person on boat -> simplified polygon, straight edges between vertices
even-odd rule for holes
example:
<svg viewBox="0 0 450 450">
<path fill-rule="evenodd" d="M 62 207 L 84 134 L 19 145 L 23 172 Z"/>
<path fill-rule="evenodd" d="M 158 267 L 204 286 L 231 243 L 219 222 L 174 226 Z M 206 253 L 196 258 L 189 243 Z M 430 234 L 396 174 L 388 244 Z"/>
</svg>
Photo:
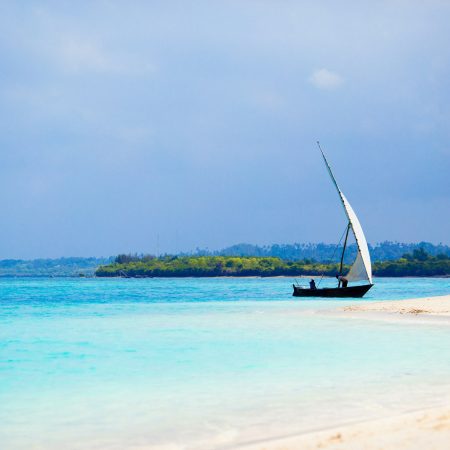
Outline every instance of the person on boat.
<svg viewBox="0 0 450 450">
<path fill-rule="evenodd" d="M 316 289 L 316 287 L 315 280 L 313 279 L 311 279 L 309 283 L 310 287 L 310 289 Z"/>
<path fill-rule="evenodd" d="M 348 279 L 341 275 L 337 274 L 336 273 L 336 277 L 338 280 L 340 285 L 342 285 L 339 287 L 347 287 L 348 283 Z"/>
</svg>

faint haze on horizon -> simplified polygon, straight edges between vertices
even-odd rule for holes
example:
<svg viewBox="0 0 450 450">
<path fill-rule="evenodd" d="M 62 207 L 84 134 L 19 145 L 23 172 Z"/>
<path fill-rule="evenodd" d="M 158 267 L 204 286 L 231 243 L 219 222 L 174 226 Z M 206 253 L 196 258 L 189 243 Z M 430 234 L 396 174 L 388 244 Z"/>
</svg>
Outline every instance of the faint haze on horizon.
<svg viewBox="0 0 450 450">
<path fill-rule="evenodd" d="M 49 1 L 5 2 L 0 5 L 0 259 L 129 253 L 173 253 L 200 248 L 220 249 L 240 242 L 259 244 L 306 242 L 337 242 L 345 226 L 344 214 L 315 144 L 319 138 L 340 185 L 361 220 L 369 243 L 384 241 L 449 243 L 450 203 L 450 1 L 327 2 L 267 1 L 193 2 L 101 2 L 61 2 Z"/>
</svg>

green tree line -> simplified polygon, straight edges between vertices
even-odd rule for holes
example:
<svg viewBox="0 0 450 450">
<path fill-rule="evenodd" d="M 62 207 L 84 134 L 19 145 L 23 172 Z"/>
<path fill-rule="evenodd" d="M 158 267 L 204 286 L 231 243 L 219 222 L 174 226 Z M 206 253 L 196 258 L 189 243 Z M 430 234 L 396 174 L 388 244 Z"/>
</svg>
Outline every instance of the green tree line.
<svg viewBox="0 0 450 450">
<path fill-rule="evenodd" d="M 397 260 L 393 261 L 376 262 L 374 265 L 374 274 L 378 276 L 396 277 L 397 276 L 450 276 L 450 257 L 445 254 L 440 254 L 433 256 L 428 253 L 422 248 L 415 250 L 411 253 L 406 254 Z"/>
<path fill-rule="evenodd" d="M 246 257 L 224 256 L 166 256 L 157 258 L 150 255 L 141 256 L 133 255 L 119 255 L 112 264 L 99 266 L 95 274 L 100 277 L 112 277 L 116 276 L 129 277 L 201 277 L 224 276 L 282 276 L 320 275 L 333 276 L 339 271 L 339 264 L 321 263 L 306 259 L 299 261 L 287 261 L 277 257 Z M 421 248 L 394 261 L 375 262 L 373 266 L 373 273 L 377 276 L 443 276 L 450 275 L 450 257 L 444 254 L 433 256 Z M 349 266 L 344 265 L 343 273 L 348 272 Z"/>
<path fill-rule="evenodd" d="M 241 243 L 219 250 L 211 251 L 207 249 L 197 249 L 193 252 L 182 256 L 235 256 L 278 257 L 284 260 L 294 261 L 307 259 L 319 262 L 329 263 L 335 261 L 335 256 L 341 252 L 342 248 L 342 244 L 338 246 L 334 244 L 314 243 L 276 244 L 263 246 Z M 428 242 L 412 243 L 405 243 L 385 241 L 374 245 L 369 244 L 370 253 L 373 261 L 381 261 L 396 260 L 402 257 L 404 254 L 411 253 L 415 250 L 423 249 L 433 257 L 443 253 L 450 257 L 450 246 L 442 244 L 433 244 Z M 351 263 L 355 258 L 357 249 L 354 243 L 347 246 L 345 257 L 345 263 Z"/>
</svg>

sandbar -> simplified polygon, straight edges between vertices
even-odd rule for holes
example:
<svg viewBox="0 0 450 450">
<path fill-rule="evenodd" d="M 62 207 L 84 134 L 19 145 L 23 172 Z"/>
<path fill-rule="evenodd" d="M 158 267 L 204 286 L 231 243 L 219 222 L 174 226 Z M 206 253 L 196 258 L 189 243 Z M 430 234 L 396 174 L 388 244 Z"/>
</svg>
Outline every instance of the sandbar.
<svg viewBox="0 0 450 450">
<path fill-rule="evenodd" d="M 350 305 L 341 309 L 341 311 L 355 313 L 368 313 L 370 312 L 385 313 L 407 315 L 427 315 L 445 317 L 450 317 L 450 295 L 446 295 L 442 296 L 418 298 L 412 299 L 372 302 L 365 302 L 360 304 Z"/>
</svg>

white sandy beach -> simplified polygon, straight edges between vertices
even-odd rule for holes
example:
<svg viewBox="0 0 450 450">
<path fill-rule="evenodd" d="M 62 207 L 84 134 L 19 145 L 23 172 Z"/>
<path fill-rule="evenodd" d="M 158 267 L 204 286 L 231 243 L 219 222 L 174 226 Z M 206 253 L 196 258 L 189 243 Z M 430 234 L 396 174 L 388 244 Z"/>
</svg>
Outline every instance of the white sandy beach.
<svg viewBox="0 0 450 450">
<path fill-rule="evenodd" d="M 446 295 L 442 296 L 400 300 L 376 302 L 365 302 L 359 305 L 354 305 L 343 308 L 344 311 L 349 312 L 367 313 L 372 312 L 413 315 L 429 315 L 450 317 L 450 295 Z"/>
<path fill-rule="evenodd" d="M 450 441 L 450 406 L 405 414 L 400 416 L 385 418 L 378 420 L 343 426 L 323 431 L 282 438 L 270 441 L 254 443 L 237 448 L 240 450 L 314 450 L 321 449 L 374 450 L 448 450 Z"/>
<path fill-rule="evenodd" d="M 310 450 L 317 449 L 374 450 L 447 450 L 450 446 L 450 404 L 438 408 L 428 409 L 391 417 L 332 428 L 327 430 L 286 437 L 260 442 L 255 442 L 238 448 L 242 450 Z M 409 323 L 418 316 L 422 317 L 450 319 L 450 295 L 443 296 L 378 302 L 366 302 L 362 304 L 349 306 L 338 310 L 338 314 L 353 317 L 390 321 L 393 317 L 398 321 L 404 321 Z M 444 320 L 450 324 L 450 320 Z"/>
</svg>

